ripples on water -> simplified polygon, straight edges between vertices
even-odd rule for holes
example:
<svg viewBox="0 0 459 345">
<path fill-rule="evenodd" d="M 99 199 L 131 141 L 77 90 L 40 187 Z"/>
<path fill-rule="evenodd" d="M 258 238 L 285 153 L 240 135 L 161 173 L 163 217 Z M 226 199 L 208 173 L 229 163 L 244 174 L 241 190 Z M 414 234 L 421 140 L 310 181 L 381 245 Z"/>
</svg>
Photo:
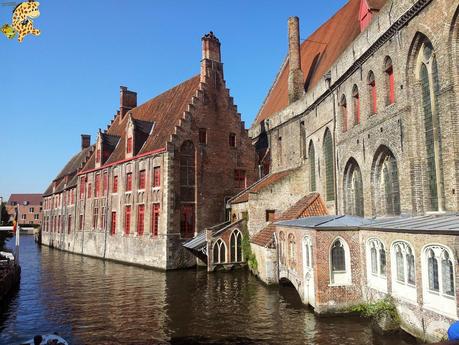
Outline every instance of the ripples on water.
<svg viewBox="0 0 459 345">
<path fill-rule="evenodd" d="M 167 273 L 84 257 L 36 245 L 31 236 L 23 236 L 21 246 L 22 277 L 20 289 L 7 304 L 1 305 L 0 320 L 0 344 L 16 344 L 37 334 L 57 332 L 74 344 L 222 344 L 300 344 L 323 345 L 327 344 L 352 345 L 406 345 L 403 340 L 396 338 L 378 338 L 373 335 L 367 322 L 358 318 L 318 318 L 307 308 L 303 307 L 295 290 L 290 287 L 266 287 L 247 272 L 218 273 L 208 275 L 205 270 L 186 270 Z M 14 240 L 10 240 L 9 245 L 14 245 Z"/>
</svg>

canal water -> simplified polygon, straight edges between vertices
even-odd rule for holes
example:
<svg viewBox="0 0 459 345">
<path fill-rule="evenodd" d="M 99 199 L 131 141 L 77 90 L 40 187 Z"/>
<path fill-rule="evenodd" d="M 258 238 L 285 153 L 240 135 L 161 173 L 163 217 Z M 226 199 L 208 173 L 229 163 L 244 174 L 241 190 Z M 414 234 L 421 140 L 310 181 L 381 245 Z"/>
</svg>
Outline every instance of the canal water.
<svg viewBox="0 0 459 345">
<path fill-rule="evenodd" d="M 318 318 L 307 308 L 303 306 L 293 287 L 267 287 L 247 272 L 218 273 L 208 275 L 205 270 L 184 270 L 165 273 L 76 255 L 36 245 L 32 236 L 23 236 L 21 240 L 21 258 L 22 274 L 20 288 L 7 303 L 0 306 L 0 344 L 17 344 L 38 334 L 57 332 L 73 344 L 297 344 L 323 345 L 327 344 L 352 345 L 411 345 L 412 340 L 400 337 L 379 337 L 373 334 L 367 321 L 357 317 Z M 14 239 L 7 242 L 9 247 L 14 246 Z"/>
</svg>

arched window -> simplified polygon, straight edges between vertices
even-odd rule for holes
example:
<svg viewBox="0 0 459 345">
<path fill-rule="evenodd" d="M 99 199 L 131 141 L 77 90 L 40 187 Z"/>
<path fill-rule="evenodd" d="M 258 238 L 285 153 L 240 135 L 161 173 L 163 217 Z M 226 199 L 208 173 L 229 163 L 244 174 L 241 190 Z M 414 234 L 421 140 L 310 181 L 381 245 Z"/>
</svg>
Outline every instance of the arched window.
<svg viewBox="0 0 459 345">
<path fill-rule="evenodd" d="M 393 292 L 397 295 L 416 301 L 416 284 L 415 263 L 414 252 L 410 244 L 404 241 L 398 241 L 393 243 L 392 248 L 392 272 Z"/>
<path fill-rule="evenodd" d="M 180 200 L 181 204 L 180 206 L 181 210 L 180 214 L 181 218 L 181 233 L 182 237 L 191 237 L 194 235 L 195 213 L 195 204 L 194 206 L 195 198 L 195 147 L 191 141 L 185 141 L 180 148 Z"/>
<path fill-rule="evenodd" d="M 316 183 L 315 164 L 316 160 L 315 159 L 315 151 L 313 142 L 311 139 L 309 146 L 308 154 L 309 158 L 310 176 L 310 191 L 316 191 Z"/>
<path fill-rule="evenodd" d="M 385 59 L 384 65 L 384 69 L 386 78 L 386 105 L 389 105 L 395 103 L 395 83 L 393 67 L 391 58 L 387 56 Z"/>
<path fill-rule="evenodd" d="M 423 291 L 424 303 L 427 308 L 436 310 L 442 314 L 457 318 L 455 282 L 455 276 L 454 257 L 450 249 L 441 245 L 429 245 L 424 248 L 422 261 L 423 265 L 423 275 L 427 279 L 423 279 L 424 285 Z"/>
<path fill-rule="evenodd" d="M 366 251 L 367 253 L 367 278 L 369 286 L 375 289 L 379 290 L 383 292 L 387 292 L 386 267 L 386 250 L 384 245 L 379 239 L 373 238 L 367 241 Z"/>
<path fill-rule="evenodd" d="M 243 261 L 242 248 L 242 233 L 238 230 L 237 229 L 232 232 L 230 239 L 231 262 L 241 262 Z"/>
<path fill-rule="evenodd" d="M 289 234 L 288 238 L 289 248 L 289 265 L 292 267 L 294 267 L 296 262 L 296 246 L 295 237 L 293 234 Z"/>
<path fill-rule="evenodd" d="M 344 175 L 344 189 L 345 213 L 350 215 L 354 215 L 363 217 L 364 215 L 363 187 L 361 172 L 358 164 L 355 159 L 351 158 L 346 165 Z"/>
<path fill-rule="evenodd" d="M 347 103 L 345 95 L 342 95 L 340 102 L 340 106 L 342 122 L 342 127 L 341 125 L 342 131 L 343 133 L 347 131 L 348 127 L 348 118 Z"/>
<path fill-rule="evenodd" d="M 386 146 L 381 146 L 376 152 L 373 162 L 372 169 L 372 185 L 374 208 L 376 215 L 400 215 L 400 196 L 398 170 L 396 159 L 391 151 Z"/>
<path fill-rule="evenodd" d="M 370 114 L 375 114 L 377 111 L 377 95 L 375 77 L 373 71 L 370 71 L 368 75 L 369 98 L 370 110 Z"/>
<path fill-rule="evenodd" d="M 280 232 L 279 235 L 279 258 L 281 263 L 285 265 L 285 236 L 283 232 Z"/>
<path fill-rule="evenodd" d="M 303 242 L 304 254 L 303 252 L 304 260 L 304 264 L 306 268 L 311 268 L 312 266 L 312 243 L 310 237 L 306 236 L 305 238 L 304 236 Z"/>
<path fill-rule="evenodd" d="M 426 154 L 427 189 L 429 204 L 427 207 L 430 211 L 436 211 L 440 210 L 441 201 L 443 193 L 443 186 L 441 156 L 441 137 L 437 103 L 439 90 L 438 71 L 434 50 L 432 44 L 427 40 L 422 44 L 418 59 L 420 67 L 419 70 L 419 77 L 421 84 L 423 117 L 424 117 L 425 144 Z"/>
<path fill-rule="evenodd" d="M 333 242 L 330 253 L 331 275 L 331 283 L 335 285 L 343 285 L 351 283 L 351 276 L 349 247 L 345 241 L 339 238 Z"/>
<path fill-rule="evenodd" d="M 224 243 L 221 239 L 220 239 L 216 241 L 213 248 L 213 262 L 214 264 L 218 264 L 225 263 L 226 261 L 226 247 Z"/>
<path fill-rule="evenodd" d="M 359 124 L 360 122 L 360 102 L 359 91 L 357 85 L 355 85 L 353 86 L 352 95 L 353 102 L 354 120 L 354 126 Z"/>
<path fill-rule="evenodd" d="M 323 142 L 323 147 L 325 168 L 325 172 L 326 178 L 325 177 L 326 186 L 325 191 L 326 189 L 326 201 L 335 201 L 334 190 L 334 166 L 333 157 L 334 153 L 333 146 L 333 141 L 332 136 L 330 132 L 327 127 L 324 137 Z"/>
</svg>

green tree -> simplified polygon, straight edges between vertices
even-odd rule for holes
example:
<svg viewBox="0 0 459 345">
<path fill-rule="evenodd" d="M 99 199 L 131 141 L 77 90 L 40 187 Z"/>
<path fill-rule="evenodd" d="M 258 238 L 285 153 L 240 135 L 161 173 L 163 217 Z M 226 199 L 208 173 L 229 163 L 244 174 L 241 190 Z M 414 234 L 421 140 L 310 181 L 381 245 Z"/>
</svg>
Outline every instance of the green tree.
<svg viewBox="0 0 459 345">
<path fill-rule="evenodd" d="M 6 203 L 3 203 L 1 206 L 0 221 L 0 225 L 11 225 L 9 221 L 9 215 L 6 209 Z M 1 231 L 0 232 L 0 249 L 3 249 L 5 243 L 7 239 L 12 237 L 13 236 L 11 232 Z"/>
</svg>

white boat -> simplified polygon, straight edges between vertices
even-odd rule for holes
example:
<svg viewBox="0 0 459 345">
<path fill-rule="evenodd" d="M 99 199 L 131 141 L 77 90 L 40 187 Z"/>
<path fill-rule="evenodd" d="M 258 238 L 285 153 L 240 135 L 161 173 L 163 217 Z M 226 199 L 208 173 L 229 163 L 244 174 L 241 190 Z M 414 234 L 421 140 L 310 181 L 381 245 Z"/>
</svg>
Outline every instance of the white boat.
<svg viewBox="0 0 459 345">
<path fill-rule="evenodd" d="M 59 336 L 55 334 L 48 334 L 46 335 L 38 335 L 31 339 L 25 342 L 20 343 L 19 345 L 69 345 L 69 344 L 66 340 Z M 40 339 L 39 337 L 41 337 L 41 341 Z"/>
</svg>

